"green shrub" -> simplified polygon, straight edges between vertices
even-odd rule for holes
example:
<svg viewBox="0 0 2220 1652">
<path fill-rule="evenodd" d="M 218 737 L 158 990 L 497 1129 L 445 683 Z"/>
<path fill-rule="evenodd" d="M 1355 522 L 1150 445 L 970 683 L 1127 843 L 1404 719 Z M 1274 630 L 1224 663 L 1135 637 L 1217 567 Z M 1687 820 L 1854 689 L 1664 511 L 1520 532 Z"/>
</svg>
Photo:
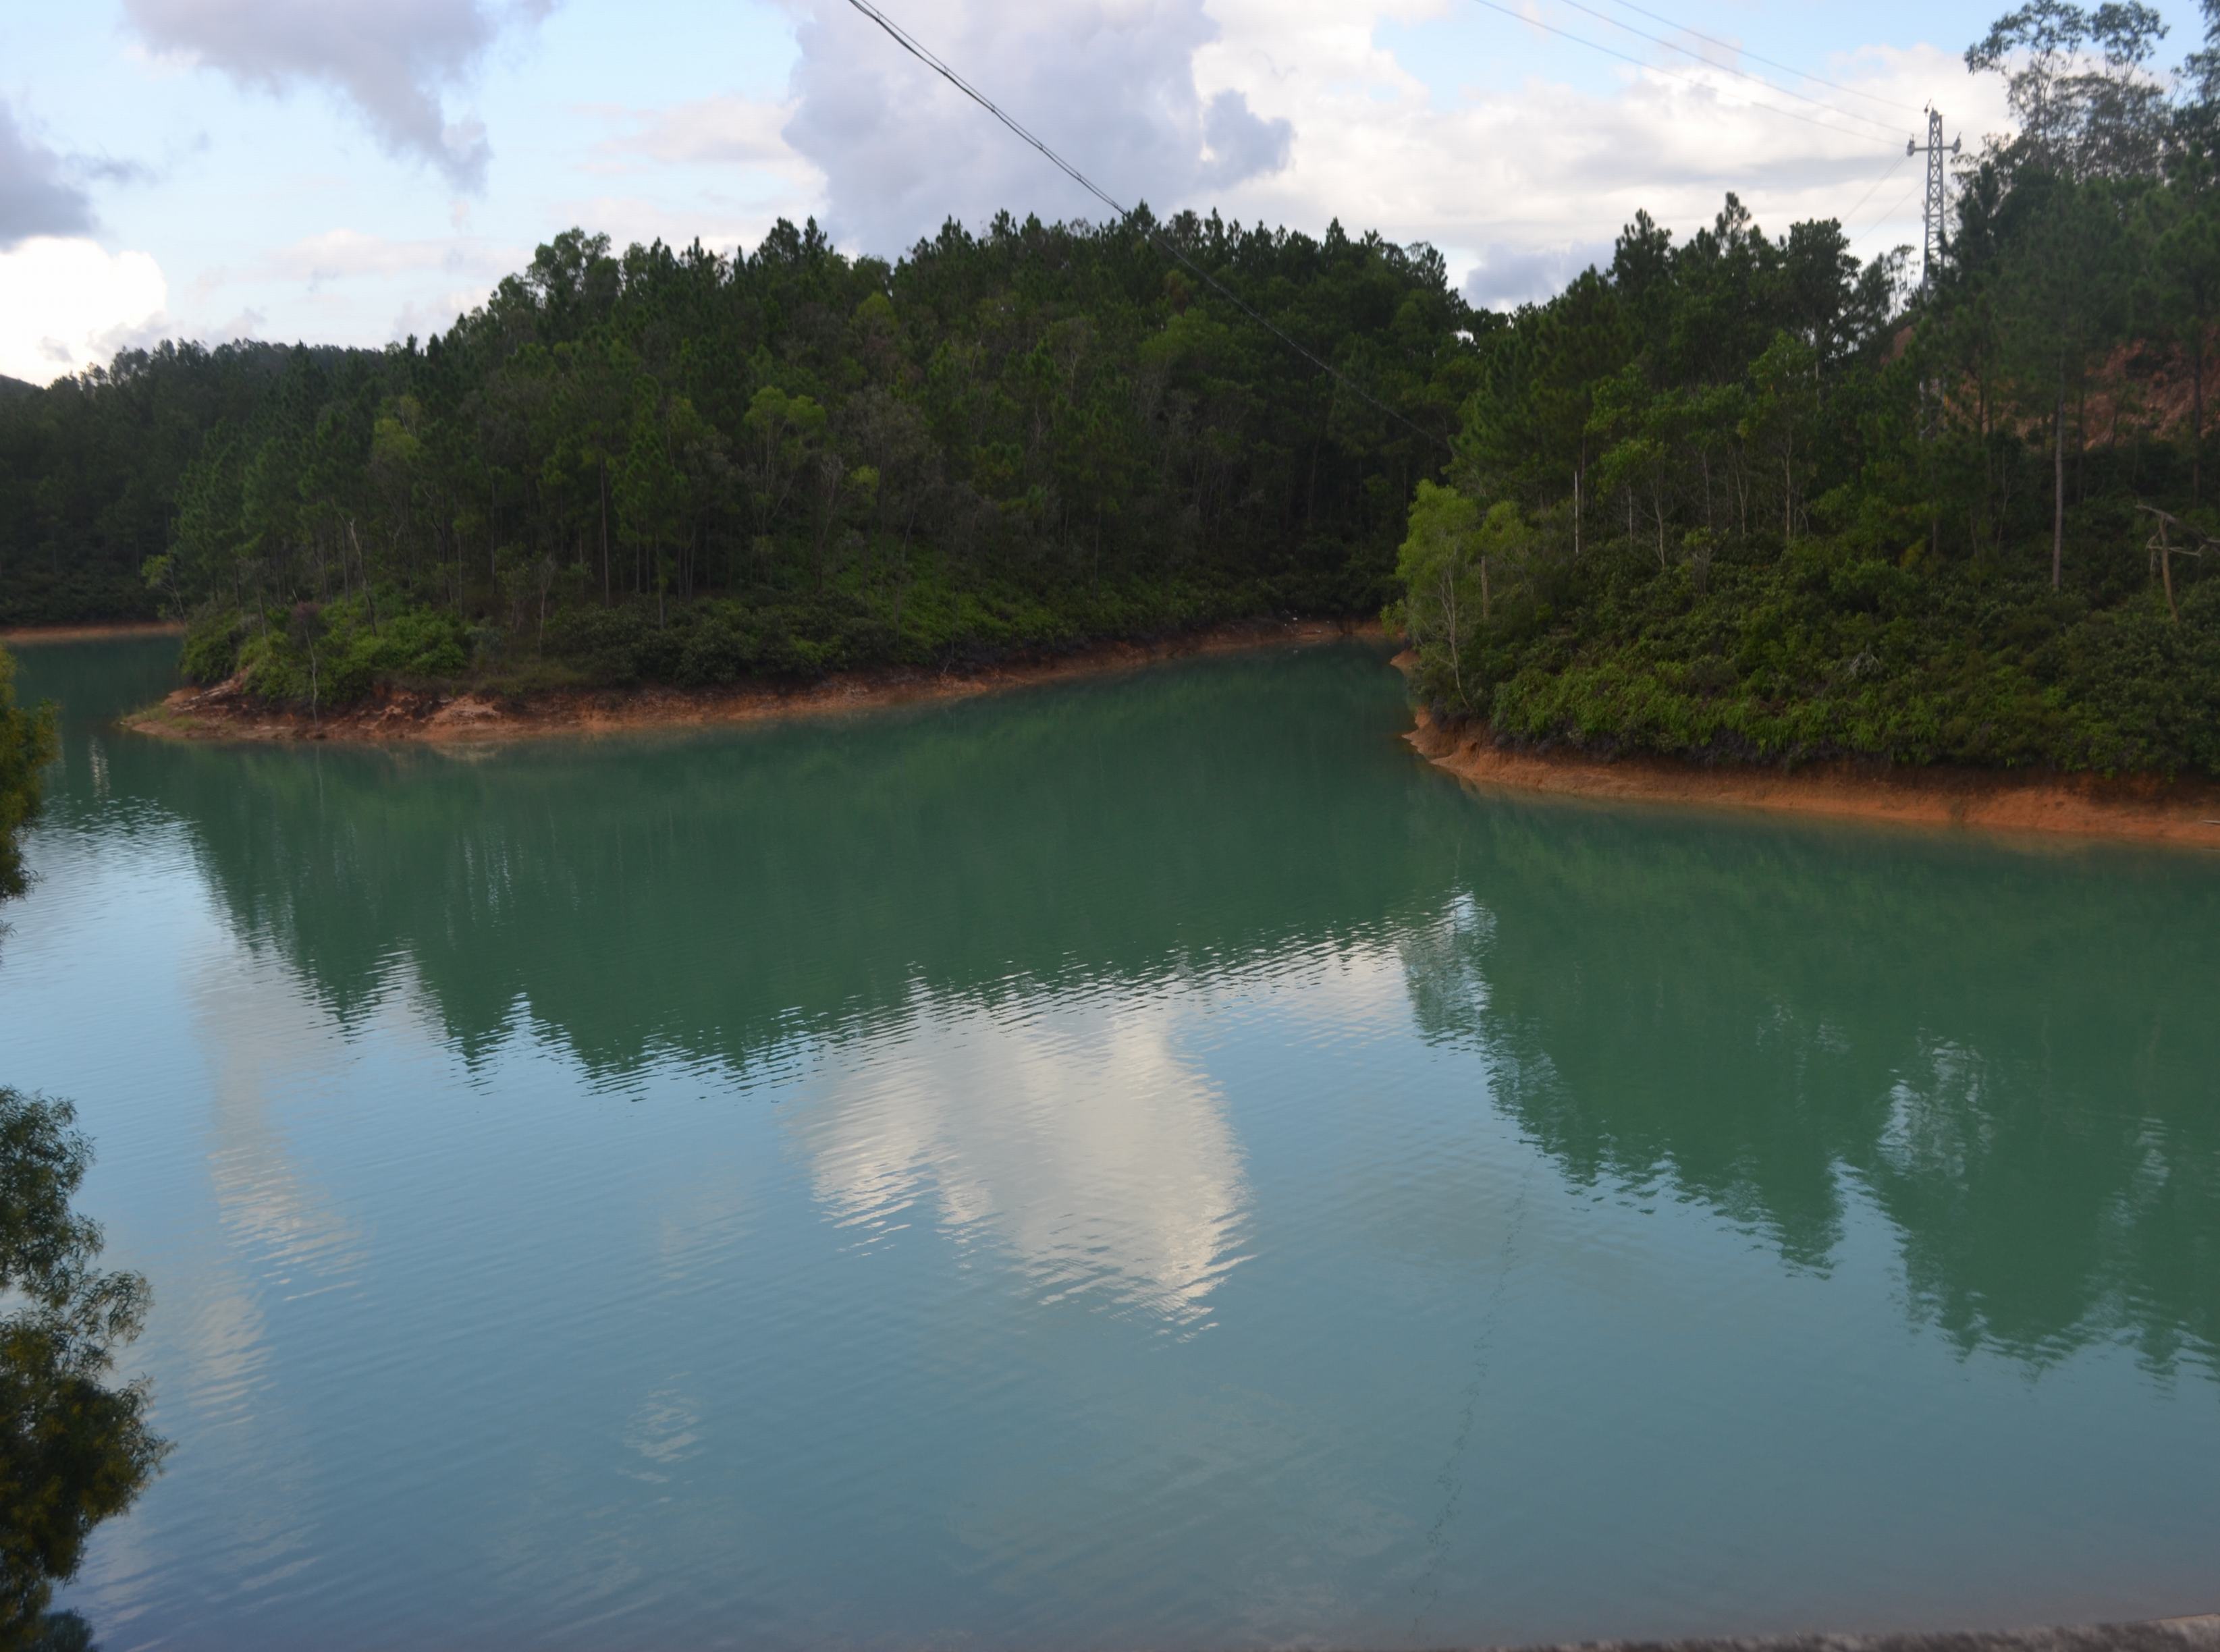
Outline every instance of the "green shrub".
<svg viewBox="0 0 2220 1652">
<path fill-rule="evenodd" d="M 248 622 L 245 616 L 233 610 L 207 610 L 196 616 L 189 626 L 183 646 L 180 671 L 188 682 L 208 686 L 227 680 L 236 672 L 241 640 Z"/>
<path fill-rule="evenodd" d="M 1638 558 L 1598 555 L 1564 602 L 1475 640 L 1462 662 L 1466 695 L 1499 738 L 1525 744 L 1780 764 L 1849 755 L 1891 762 L 2112 772 L 2220 773 L 2220 581 L 2200 580 L 2184 589 L 2179 624 L 2148 583 L 2106 570 L 2061 594 L 2032 568 L 2017 577 L 1963 563 L 1905 566 L 1846 540 L 1806 541 L 1773 562 L 1718 565 L 1707 595 Z M 1432 648 L 1420 660 L 1421 689 L 1446 701 L 1448 663 Z"/>
</svg>

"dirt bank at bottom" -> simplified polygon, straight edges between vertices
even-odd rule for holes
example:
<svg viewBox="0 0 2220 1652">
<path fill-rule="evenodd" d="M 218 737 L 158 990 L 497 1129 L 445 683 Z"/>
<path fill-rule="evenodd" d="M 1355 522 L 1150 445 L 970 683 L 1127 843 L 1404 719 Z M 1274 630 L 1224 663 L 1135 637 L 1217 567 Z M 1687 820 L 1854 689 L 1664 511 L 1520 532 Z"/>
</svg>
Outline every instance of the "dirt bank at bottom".
<svg viewBox="0 0 2220 1652">
<path fill-rule="evenodd" d="M 14 647 L 28 645 L 85 641 L 157 636 L 183 636 L 185 628 L 182 624 L 167 621 L 121 621 L 103 623 L 44 625 L 0 629 L 0 645 Z"/>
<path fill-rule="evenodd" d="M 1606 759 L 1577 752 L 1525 751 L 1497 745 L 1483 728 L 1444 728 L 1423 711 L 1408 739 L 1416 749 L 1441 767 L 1475 784 L 1580 798 L 1755 809 L 1932 827 L 1966 827 L 1996 832 L 2140 840 L 2220 850 L 2220 785 L 2150 776 L 2105 777 L 1928 768 L 1877 768 L 1849 763 L 1818 764 L 1791 771 L 1637 757 Z"/>
<path fill-rule="evenodd" d="M 1587 1643 L 1577 1652 L 2220 1652 L 2220 1614 L 2136 1623 L 1987 1632 L 1905 1633 L 1873 1636 L 1824 1635 L 1653 1643 L 1622 1642 Z M 1575 1652 L 1568 1648 L 1529 1649 L 1532 1652 Z"/>
<path fill-rule="evenodd" d="M 664 687 L 550 690 L 519 697 L 396 689 L 321 718 L 265 705 L 248 697 L 234 682 L 204 689 L 184 689 L 123 721 L 134 731 L 163 738 L 190 739 L 468 743 L 540 737 L 614 734 L 645 729 L 708 727 L 957 699 L 1006 689 L 1132 669 L 1167 660 L 1284 645 L 1304 645 L 1355 638 L 1384 640 L 1377 622 L 1286 621 L 1232 625 L 1151 643 L 1104 643 L 1054 656 L 1013 659 L 980 668 L 942 671 L 891 670 L 843 674 L 803 686 L 746 685 L 726 689 L 689 690 Z"/>
</svg>

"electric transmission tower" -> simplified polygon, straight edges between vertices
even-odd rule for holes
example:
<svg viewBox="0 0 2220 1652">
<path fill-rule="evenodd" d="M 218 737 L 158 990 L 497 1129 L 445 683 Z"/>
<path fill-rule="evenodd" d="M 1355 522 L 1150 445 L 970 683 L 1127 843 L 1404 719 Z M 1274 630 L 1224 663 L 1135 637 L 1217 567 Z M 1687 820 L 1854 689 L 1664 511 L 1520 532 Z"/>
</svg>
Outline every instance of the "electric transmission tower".
<svg viewBox="0 0 2220 1652">
<path fill-rule="evenodd" d="M 1927 157 L 1927 177 L 1924 199 L 1924 240 L 1921 290 L 1924 294 L 1930 291 L 1944 248 L 1948 183 L 1944 164 L 1945 155 L 1955 156 L 1961 152 L 1962 139 L 1944 146 L 1942 115 L 1930 105 L 1928 109 L 1928 141 L 1924 146 L 1913 140 L 1907 140 L 1906 156 L 1924 153 Z"/>
</svg>

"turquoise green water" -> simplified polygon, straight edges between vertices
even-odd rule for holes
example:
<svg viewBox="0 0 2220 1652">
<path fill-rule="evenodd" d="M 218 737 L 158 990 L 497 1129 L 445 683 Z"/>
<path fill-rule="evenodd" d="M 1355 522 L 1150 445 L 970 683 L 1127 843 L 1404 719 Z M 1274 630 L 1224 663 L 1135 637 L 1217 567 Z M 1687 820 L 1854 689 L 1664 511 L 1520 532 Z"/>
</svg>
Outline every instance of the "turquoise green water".
<svg viewBox="0 0 2220 1652">
<path fill-rule="evenodd" d="M 75 1096 L 102 1154 L 86 1198 L 157 1298 L 134 1354 L 178 1451 L 138 1511 L 102 1532 L 71 1600 L 123 1649 L 1372 1646 L 2150 1616 L 2220 1607 L 2220 861 L 1482 797 L 1409 755 L 1398 678 L 1363 648 L 1217 660 L 933 709 L 726 735 L 467 753 L 169 747 L 99 726 L 165 681 L 164 645 L 29 650 L 24 683 L 72 710 L 33 893 L 0 945 L 0 1078 Z"/>
</svg>

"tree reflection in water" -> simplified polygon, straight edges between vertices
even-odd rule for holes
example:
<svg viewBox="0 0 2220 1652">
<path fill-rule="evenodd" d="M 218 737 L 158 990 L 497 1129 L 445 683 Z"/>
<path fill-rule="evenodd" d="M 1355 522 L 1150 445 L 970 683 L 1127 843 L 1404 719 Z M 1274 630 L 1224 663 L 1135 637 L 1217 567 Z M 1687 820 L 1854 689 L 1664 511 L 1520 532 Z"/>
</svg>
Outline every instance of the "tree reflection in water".
<svg viewBox="0 0 2220 1652">
<path fill-rule="evenodd" d="M 1483 1045 L 1495 1061 L 1497 1100 L 1577 1182 L 1665 1188 L 1762 1231 L 1792 1266 L 1824 1270 L 1836 1250 L 1851 1189 L 1861 1190 L 1896 1228 L 1911 1311 L 1967 1350 L 1991 1345 L 2039 1367 L 2095 1338 L 2125 1339 L 2161 1372 L 2186 1362 L 2213 1375 L 2220 1322 L 2220 1021 L 2208 1008 L 2220 967 L 2220 885 L 2201 863 L 2124 854 L 2007 851 L 1975 843 L 1741 823 L 1710 825 L 1572 809 L 1479 807 L 1460 828 L 1462 890 L 1402 943 L 1415 1016 L 1428 1036 Z"/>
<path fill-rule="evenodd" d="M 675 1057 L 747 1082 L 816 1045 L 877 1037 L 922 1012 L 1149 992 L 1319 951 L 1396 948 L 1422 1034 L 1485 1051 L 1500 1105 L 1576 1184 L 1698 1200 L 1763 1235 L 1789 1268 L 1827 1270 L 1861 1197 L 1894 1225 L 1910 1312 L 1967 1349 L 1992 1347 L 2039 1368 L 2096 1338 L 2128 1341 L 2154 1371 L 2214 1370 L 2220 1319 L 2219 876 L 2204 861 L 2123 851 L 2013 849 L 1947 838 L 1476 798 L 1417 764 L 1394 741 L 1398 695 L 1372 652 L 1352 649 L 1292 672 L 1269 658 L 883 718 L 764 729 L 741 737 L 476 753 L 180 750 L 134 740 L 113 746 L 109 785 L 182 816 L 237 928 L 283 954 L 335 1016 L 355 1025 L 402 979 L 418 987 L 458 1047 L 481 1057 L 526 1024 L 611 1084 Z M 58 808 L 91 783 L 78 750 Z"/>
</svg>

